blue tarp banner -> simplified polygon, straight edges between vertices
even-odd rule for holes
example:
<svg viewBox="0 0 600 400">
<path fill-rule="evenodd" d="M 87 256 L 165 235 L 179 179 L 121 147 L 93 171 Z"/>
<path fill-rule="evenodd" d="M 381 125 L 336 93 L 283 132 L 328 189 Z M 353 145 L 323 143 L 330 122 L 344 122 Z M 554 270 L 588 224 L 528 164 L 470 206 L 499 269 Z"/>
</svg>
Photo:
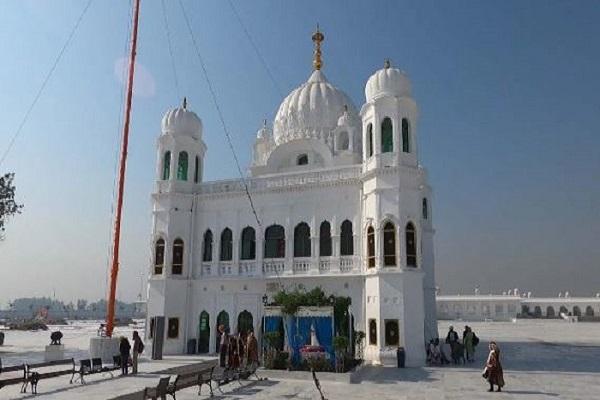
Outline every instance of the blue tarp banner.
<svg viewBox="0 0 600 400">
<path fill-rule="evenodd" d="M 281 320 L 282 320 L 282 316 L 266 316 L 264 317 L 265 321 L 265 325 L 264 329 L 265 333 L 270 332 L 277 331 Z"/>
<path fill-rule="evenodd" d="M 330 356 L 330 360 L 334 360 L 334 352 L 332 342 L 333 335 L 332 326 L 332 317 L 309 316 L 311 317 L 299 317 L 299 335 L 305 339 L 302 345 L 306 344 L 310 344 L 310 327 L 314 324 L 316 335 L 320 345 L 324 347 L 326 351 Z"/>
</svg>

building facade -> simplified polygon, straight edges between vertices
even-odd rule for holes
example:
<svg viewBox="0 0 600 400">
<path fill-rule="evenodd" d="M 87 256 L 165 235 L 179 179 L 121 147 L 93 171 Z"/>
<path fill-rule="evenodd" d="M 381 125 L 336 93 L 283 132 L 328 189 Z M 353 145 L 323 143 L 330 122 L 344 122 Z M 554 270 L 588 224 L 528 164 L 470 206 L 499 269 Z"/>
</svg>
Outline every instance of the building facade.
<svg viewBox="0 0 600 400">
<path fill-rule="evenodd" d="M 207 182 L 203 181 L 203 164 L 206 151 L 200 118 L 185 105 L 165 113 L 158 142 L 155 190 L 153 194 L 153 255 L 149 272 L 148 319 L 164 315 L 166 323 L 165 353 L 184 353 L 188 339 L 197 339 L 199 352 L 215 352 L 217 326 L 222 322 L 233 332 L 251 327 L 260 336 L 263 301 L 281 289 L 321 287 L 326 293 L 351 297 L 354 329 L 366 332 L 365 358 L 374 362 L 381 362 L 383 355 L 401 346 L 406 350 L 408 365 L 424 365 L 424 342 L 437 336 L 434 275 L 433 231 L 431 213 L 431 189 L 427 182 L 427 173 L 418 161 L 417 108 L 407 75 L 387 62 L 367 80 L 365 91 L 365 102 L 359 110 L 345 93 L 330 83 L 323 74 L 320 47 L 323 36 L 318 30 L 313 37 L 316 46 L 313 72 L 306 82 L 290 93 L 281 103 L 271 128 L 266 122 L 256 135 L 249 178 Z"/>
</svg>

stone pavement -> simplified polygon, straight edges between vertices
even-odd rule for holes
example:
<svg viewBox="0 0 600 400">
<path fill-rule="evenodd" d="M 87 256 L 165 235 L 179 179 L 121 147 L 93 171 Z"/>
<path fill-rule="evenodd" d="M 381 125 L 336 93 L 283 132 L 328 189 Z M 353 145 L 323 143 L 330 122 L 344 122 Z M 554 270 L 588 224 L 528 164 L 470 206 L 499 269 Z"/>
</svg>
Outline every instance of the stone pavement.
<svg viewBox="0 0 600 400">
<path fill-rule="evenodd" d="M 321 384 L 326 398 L 345 400 L 363 399 L 384 400 L 464 400 L 497 399 L 539 400 L 544 399 L 591 400 L 600 399 L 600 323 L 585 323 L 571 324 L 560 321 L 537 321 L 511 323 L 469 323 L 483 342 L 478 346 L 477 361 L 468 365 L 402 369 L 365 366 L 352 384 L 329 380 L 322 374 Z M 182 356 L 167 358 L 160 362 L 149 362 L 141 364 L 142 374 L 132 377 L 110 379 L 90 378 L 88 385 L 68 385 L 68 378 L 62 377 L 40 383 L 38 399 L 82 399 L 99 400 L 134 391 L 145 386 L 155 385 L 158 380 L 157 372 L 172 367 L 208 359 L 206 357 Z M 223 387 L 224 395 L 217 391 L 214 399 L 244 400 L 243 399 L 320 399 L 312 380 L 304 380 L 305 374 L 290 373 L 286 375 L 277 374 L 265 381 L 244 382 L 242 387 L 235 381 Z M 501 348 L 507 385 L 503 393 L 487 393 L 487 384 L 481 376 L 487 341 L 497 340 Z M 203 389 L 203 395 L 198 397 L 196 389 L 191 388 L 177 393 L 178 400 L 208 399 L 208 389 Z M 8 387 L 0 390 L 0 399 L 15 399 L 32 398 L 31 394 L 19 395 L 17 387 Z M 448 323 L 444 322 L 439 324 L 441 336 L 446 331 Z M 462 328 L 461 324 L 454 322 L 455 327 Z M 258 374 L 268 376 L 267 371 Z"/>
</svg>

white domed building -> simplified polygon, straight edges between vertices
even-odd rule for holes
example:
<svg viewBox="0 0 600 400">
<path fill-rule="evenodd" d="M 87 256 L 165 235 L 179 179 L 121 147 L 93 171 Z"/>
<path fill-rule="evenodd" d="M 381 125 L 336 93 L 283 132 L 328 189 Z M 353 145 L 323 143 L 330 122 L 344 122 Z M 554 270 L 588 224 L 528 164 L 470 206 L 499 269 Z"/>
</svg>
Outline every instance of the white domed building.
<svg viewBox="0 0 600 400">
<path fill-rule="evenodd" d="M 153 250 L 149 273 L 148 326 L 153 325 L 156 317 L 164 317 L 164 353 L 179 354 L 186 352 L 191 339 L 196 339 L 195 350 L 204 353 L 216 352 L 217 326 L 223 322 L 233 332 L 251 327 L 260 338 L 267 303 L 281 288 L 307 290 L 319 286 L 328 294 L 350 297 L 353 329 L 365 332 L 364 358 L 375 363 L 394 362 L 397 347 L 405 348 L 407 365 L 419 366 L 425 363 L 425 343 L 438 336 L 436 319 L 431 192 L 425 169 L 419 165 L 417 149 L 417 109 L 406 74 L 387 63 L 368 79 L 365 88 L 365 102 L 359 110 L 345 93 L 328 81 L 321 69 L 320 40 L 316 40 L 314 69 L 308 80 L 290 93 L 281 103 L 271 127 L 266 120 L 256 135 L 249 178 L 209 182 L 202 181 L 202 167 L 206 150 L 200 118 L 185 105 L 165 113 L 158 143 L 156 186 L 153 196 Z"/>
</svg>

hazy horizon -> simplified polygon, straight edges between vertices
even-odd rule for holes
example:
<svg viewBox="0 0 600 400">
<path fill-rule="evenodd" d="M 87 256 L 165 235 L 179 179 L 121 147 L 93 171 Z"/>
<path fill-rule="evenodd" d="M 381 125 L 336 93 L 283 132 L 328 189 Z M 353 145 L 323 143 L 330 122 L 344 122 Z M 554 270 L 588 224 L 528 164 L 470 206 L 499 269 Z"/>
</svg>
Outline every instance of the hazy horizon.
<svg viewBox="0 0 600 400">
<path fill-rule="evenodd" d="M 271 122 L 283 97 L 306 80 L 311 73 L 312 45 L 310 37 L 318 21 L 325 36 L 323 47 L 324 72 L 330 82 L 347 93 L 359 108 L 364 102 L 364 84 L 386 58 L 408 73 L 419 110 L 418 134 L 420 163 L 427 169 L 433 190 L 432 213 L 435 235 L 436 279 L 443 293 L 471 293 L 477 285 L 483 294 L 516 288 L 541 296 L 568 290 L 573 295 L 593 295 L 600 291 L 600 67 L 600 8 L 599 2 L 481 2 L 313 1 L 299 2 L 232 2 L 269 68 L 267 72 L 227 1 L 184 2 L 243 168 L 250 164 L 253 140 L 265 117 Z M 121 131 L 123 86 L 121 74 L 130 23 L 130 1 L 93 2 L 0 171 L 16 173 L 17 200 L 25 205 L 23 214 L 8 220 L 4 241 L 0 241 L 0 306 L 17 297 L 52 296 L 68 302 L 80 298 L 94 300 L 105 297 L 115 165 Z M 150 260 L 151 214 L 150 199 L 155 177 L 155 146 L 163 113 L 188 97 L 188 107 L 202 118 L 207 149 L 204 181 L 238 177 L 237 172 L 205 83 L 178 2 L 165 2 L 177 74 L 176 87 L 165 30 L 160 0 L 141 1 L 139 44 L 123 219 L 122 254 L 118 298 L 131 302 L 137 297 Z M 85 4 L 75 0 L 48 2 L 6 0 L 0 6 L 0 53 L 6 56 L 0 67 L 0 154 L 5 149 Z"/>
</svg>

